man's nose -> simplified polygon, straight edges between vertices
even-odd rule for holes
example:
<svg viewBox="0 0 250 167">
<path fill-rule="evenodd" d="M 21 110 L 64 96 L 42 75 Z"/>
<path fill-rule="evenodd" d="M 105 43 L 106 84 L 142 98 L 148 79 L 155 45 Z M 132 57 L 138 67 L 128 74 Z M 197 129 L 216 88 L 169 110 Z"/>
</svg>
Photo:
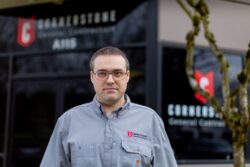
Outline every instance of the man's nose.
<svg viewBox="0 0 250 167">
<path fill-rule="evenodd" d="M 107 82 L 114 82 L 114 79 L 112 74 L 110 74 L 112 73 L 108 74 Z"/>
</svg>

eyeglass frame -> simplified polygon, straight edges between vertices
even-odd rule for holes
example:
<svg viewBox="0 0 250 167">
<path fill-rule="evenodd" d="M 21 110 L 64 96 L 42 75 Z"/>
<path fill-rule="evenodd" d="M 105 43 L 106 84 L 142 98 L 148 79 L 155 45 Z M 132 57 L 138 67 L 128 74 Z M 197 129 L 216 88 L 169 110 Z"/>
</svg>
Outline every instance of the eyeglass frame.
<svg viewBox="0 0 250 167">
<path fill-rule="evenodd" d="M 119 81 L 124 80 L 127 74 L 128 77 L 128 75 L 129 70 L 126 70 L 126 72 L 122 71 L 124 70 L 115 70 L 111 71 L 103 70 L 97 70 L 95 73 L 92 69 L 91 72 L 93 74 L 94 74 L 95 77 L 99 80 L 103 81 L 108 79 L 110 75 L 111 75 L 114 80 Z M 114 73 L 115 72 L 122 72 L 123 74 L 122 78 L 120 78 L 120 79 L 115 76 Z M 106 76 L 102 78 L 103 77 L 98 76 L 99 71 L 100 72 L 104 72 Z"/>
</svg>

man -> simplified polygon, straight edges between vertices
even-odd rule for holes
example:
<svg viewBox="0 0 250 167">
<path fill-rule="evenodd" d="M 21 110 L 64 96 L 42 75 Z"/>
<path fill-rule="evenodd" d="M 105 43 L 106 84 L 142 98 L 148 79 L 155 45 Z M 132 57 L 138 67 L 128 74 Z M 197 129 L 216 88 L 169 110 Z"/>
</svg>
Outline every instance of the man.
<svg viewBox="0 0 250 167">
<path fill-rule="evenodd" d="M 39 167 L 151 167 L 177 167 L 175 158 L 161 119 L 155 111 L 145 106 L 139 105 L 131 102 L 129 96 L 125 93 L 130 78 L 129 63 L 127 58 L 124 52 L 117 48 L 108 46 L 100 49 L 93 54 L 90 63 L 90 78 L 95 90 L 96 94 L 92 102 L 80 105 L 73 108 L 64 113 L 58 120 L 46 150 L 42 161 Z"/>
</svg>

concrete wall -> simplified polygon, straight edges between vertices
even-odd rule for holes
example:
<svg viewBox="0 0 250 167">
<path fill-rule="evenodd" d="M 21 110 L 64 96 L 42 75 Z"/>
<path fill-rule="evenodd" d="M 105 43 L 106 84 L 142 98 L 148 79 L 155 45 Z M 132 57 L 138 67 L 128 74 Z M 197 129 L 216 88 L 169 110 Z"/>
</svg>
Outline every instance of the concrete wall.
<svg viewBox="0 0 250 167">
<path fill-rule="evenodd" d="M 250 5 L 245 5 L 219 0 L 206 0 L 210 10 L 210 22 L 212 32 L 214 32 L 216 38 L 219 46 L 222 49 L 226 49 L 240 51 L 246 51 L 248 44 L 250 41 Z M 161 41 L 175 43 L 185 44 L 185 37 L 187 33 L 192 27 L 191 23 L 188 17 L 181 8 L 175 0 L 159 0 L 159 35 L 158 39 Z M 197 39 L 197 44 L 201 46 L 208 46 L 202 34 Z"/>
</svg>

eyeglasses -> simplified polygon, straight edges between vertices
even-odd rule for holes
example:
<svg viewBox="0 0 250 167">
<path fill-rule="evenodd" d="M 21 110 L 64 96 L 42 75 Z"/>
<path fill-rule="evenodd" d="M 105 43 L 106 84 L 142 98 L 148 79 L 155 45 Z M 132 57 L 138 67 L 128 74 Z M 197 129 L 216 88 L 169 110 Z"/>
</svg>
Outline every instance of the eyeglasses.
<svg viewBox="0 0 250 167">
<path fill-rule="evenodd" d="M 94 75 L 95 73 L 96 78 L 100 80 L 105 80 L 110 76 L 108 75 L 112 75 L 113 79 L 116 80 L 121 80 L 125 79 L 125 77 L 127 74 L 128 73 L 121 70 L 107 71 L 99 70 L 101 71 L 97 71 L 96 73 L 92 71 L 93 73 Z"/>
</svg>

